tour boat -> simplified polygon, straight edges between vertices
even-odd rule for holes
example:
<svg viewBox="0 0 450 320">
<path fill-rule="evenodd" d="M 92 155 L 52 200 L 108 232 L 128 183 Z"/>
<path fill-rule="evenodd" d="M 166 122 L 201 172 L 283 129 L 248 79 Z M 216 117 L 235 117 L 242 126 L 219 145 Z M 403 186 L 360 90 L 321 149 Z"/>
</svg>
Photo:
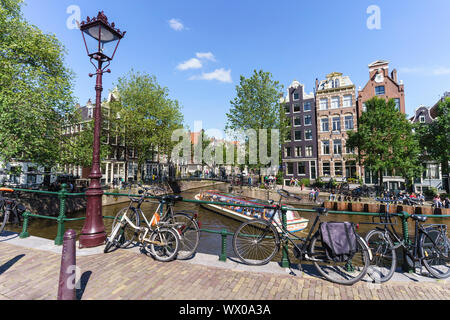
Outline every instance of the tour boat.
<svg viewBox="0 0 450 320">
<path fill-rule="evenodd" d="M 233 219 L 243 222 L 250 220 L 261 218 L 266 220 L 271 218 L 275 210 L 259 208 L 228 206 L 215 204 L 202 204 L 200 205 L 210 210 Z M 267 201 L 230 194 L 214 190 L 210 190 L 197 194 L 195 197 L 196 200 L 225 203 L 262 206 L 271 206 Z M 301 217 L 297 217 L 294 211 L 287 210 L 286 214 L 287 222 L 287 229 L 291 232 L 298 232 L 303 230 L 308 226 L 309 220 Z M 281 221 L 280 214 L 277 212 L 274 220 L 281 225 Z M 277 224 L 273 223 L 276 228 Z"/>
</svg>

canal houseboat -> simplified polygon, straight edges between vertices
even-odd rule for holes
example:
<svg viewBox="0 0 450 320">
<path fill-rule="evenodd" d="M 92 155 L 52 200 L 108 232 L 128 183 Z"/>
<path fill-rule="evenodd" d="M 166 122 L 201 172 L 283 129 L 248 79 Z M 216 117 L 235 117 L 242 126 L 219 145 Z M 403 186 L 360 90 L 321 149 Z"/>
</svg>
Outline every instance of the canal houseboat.
<svg viewBox="0 0 450 320">
<path fill-rule="evenodd" d="M 255 219 L 270 219 L 274 213 L 275 210 L 259 208 L 228 206 L 215 204 L 201 204 L 204 208 L 233 219 L 242 222 Z M 196 200 L 225 203 L 247 205 L 266 206 L 270 206 L 269 202 L 262 200 L 250 198 L 238 195 L 229 194 L 214 190 L 210 190 L 197 194 L 195 197 Z M 303 230 L 308 226 L 309 220 L 301 217 L 296 216 L 296 212 L 288 210 L 286 213 L 287 223 L 287 229 L 291 232 L 298 232 Z M 277 211 L 274 220 L 281 225 L 281 220 L 280 215 Z M 278 226 L 274 223 L 273 223 L 276 228 Z"/>
</svg>

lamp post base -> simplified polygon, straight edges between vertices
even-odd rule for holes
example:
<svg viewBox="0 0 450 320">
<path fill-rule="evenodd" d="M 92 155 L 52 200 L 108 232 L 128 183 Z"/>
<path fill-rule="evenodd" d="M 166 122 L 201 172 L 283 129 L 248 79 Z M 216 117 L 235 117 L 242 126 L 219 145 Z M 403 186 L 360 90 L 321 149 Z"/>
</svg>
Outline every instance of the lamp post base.
<svg viewBox="0 0 450 320">
<path fill-rule="evenodd" d="M 81 234 L 79 240 L 79 247 L 80 249 L 85 248 L 91 248 L 100 246 L 104 244 L 106 240 L 106 235 L 105 231 L 100 233 L 94 234 Z"/>
</svg>

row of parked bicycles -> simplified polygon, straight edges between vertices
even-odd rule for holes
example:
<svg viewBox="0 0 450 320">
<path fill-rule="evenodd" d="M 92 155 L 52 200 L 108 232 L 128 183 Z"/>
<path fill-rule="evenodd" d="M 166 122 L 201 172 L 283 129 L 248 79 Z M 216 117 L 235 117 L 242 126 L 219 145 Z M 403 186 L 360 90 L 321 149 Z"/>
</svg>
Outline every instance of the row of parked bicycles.
<svg viewBox="0 0 450 320">
<path fill-rule="evenodd" d="M 386 213 L 373 218 L 371 224 L 375 224 L 376 228 L 368 233 L 364 239 L 357 233 L 355 224 L 348 222 L 321 222 L 322 217 L 329 215 L 327 208 L 315 208 L 316 216 L 305 239 L 291 232 L 276 218 L 277 214 L 273 214 L 270 219 L 255 219 L 244 222 L 237 228 L 232 241 L 234 251 L 239 260 L 248 265 L 264 265 L 272 261 L 286 244 L 296 258 L 314 265 L 319 274 L 330 281 L 345 285 L 351 285 L 363 279 L 381 283 L 388 281 L 392 278 L 398 265 L 399 257 L 397 249 L 403 248 L 405 262 L 412 268 L 426 268 L 429 276 L 441 279 L 450 277 L 450 241 L 447 235 L 447 226 L 442 224 L 425 224 L 427 217 L 415 215 L 409 216 L 415 223 L 415 232 L 412 239 L 405 239 L 396 233 L 393 220 L 402 214 L 391 214 L 387 208 Z M 114 220 L 111 233 L 105 247 L 105 254 L 115 248 L 126 248 L 132 245 L 139 244 L 143 252 L 148 253 L 157 260 L 167 262 L 176 259 L 191 259 L 195 254 L 200 240 L 200 224 L 197 213 L 187 211 L 175 212 L 174 205 L 184 199 L 180 196 L 170 195 L 157 195 L 158 189 L 142 188 L 137 199 L 130 196 L 130 205 L 118 212 Z M 279 202 L 270 201 L 266 208 L 281 214 L 283 207 L 282 200 L 289 198 L 302 199 L 280 188 L 277 192 L 280 196 Z M 149 221 L 141 209 L 143 202 L 154 202 L 158 204 L 156 211 Z M 389 204 L 392 200 L 379 200 Z"/>
</svg>

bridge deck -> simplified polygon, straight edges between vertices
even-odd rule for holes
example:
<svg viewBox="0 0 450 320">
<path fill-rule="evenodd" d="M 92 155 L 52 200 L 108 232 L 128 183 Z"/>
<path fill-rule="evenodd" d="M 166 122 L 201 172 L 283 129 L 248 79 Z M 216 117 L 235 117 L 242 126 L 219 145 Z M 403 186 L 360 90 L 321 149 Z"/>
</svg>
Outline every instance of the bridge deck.
<svg viewBox="0 0 450 320">
<path fill-rule="evenodd" d="M 237 268 L 227 268 L 225 264 L 208 265 L 190 262 L 176 261 L 169 263 L 161 263 L 132 250 L 118 250 L 109 254 L 97 254 L 77 256 L 77 265 L 81 270 L 81 289 L 76 293 L 82 300 L 96 299 L 108 300 L 125 299 L 166 300 L 339 300 L 387 300 L 410 299 L 416 300 L 431 299 L 450 299 L 450 283 L 446 281 L 394 281 L 381 285 L 375 285 L 364 282 L 360 282 L 350 287 L 337 285 L 321 279 L 304 274 L 296 277 L 289 275 L 285 272 L 254 272 Z M 6 240 L 0 247 L 0 299 L 56 299 L 61 255 L 57 253 L 10 244 Z M 216 262 L 217 256 L 210 256 Z"/>
</svg>

